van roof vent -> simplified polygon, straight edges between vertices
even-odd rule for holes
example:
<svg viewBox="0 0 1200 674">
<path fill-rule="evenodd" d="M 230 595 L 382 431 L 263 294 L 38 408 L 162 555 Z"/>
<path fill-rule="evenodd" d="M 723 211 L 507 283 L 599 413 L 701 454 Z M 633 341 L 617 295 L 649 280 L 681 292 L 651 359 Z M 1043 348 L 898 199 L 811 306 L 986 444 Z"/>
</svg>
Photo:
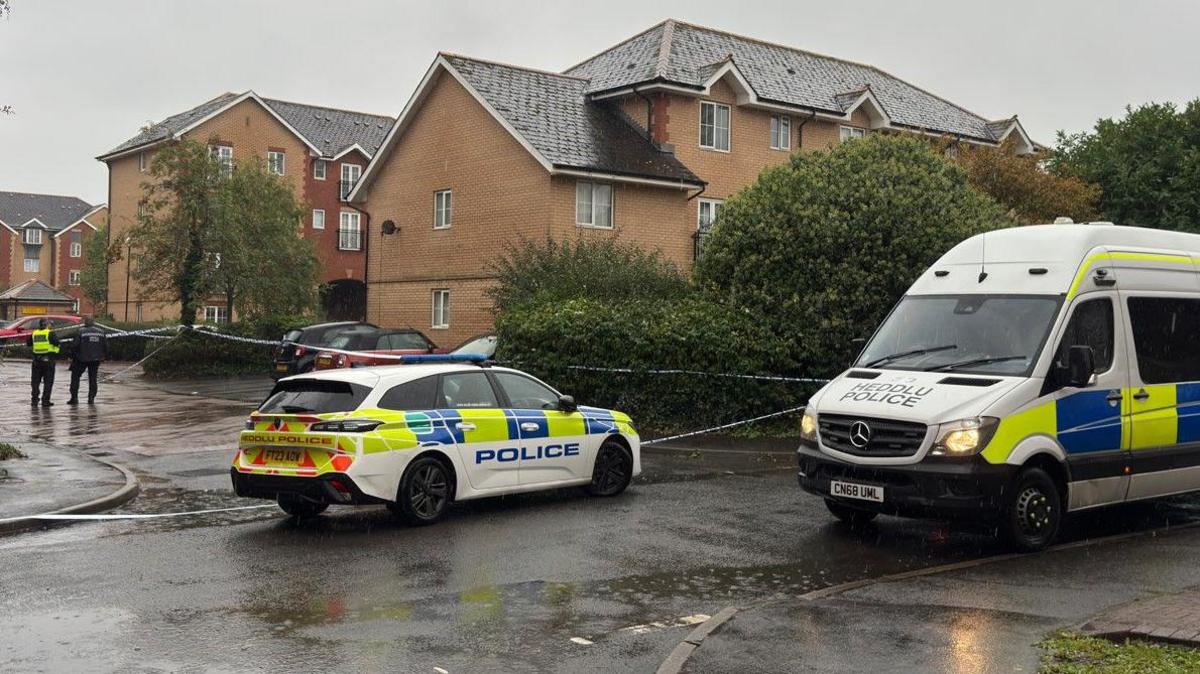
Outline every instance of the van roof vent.
<svg viewBox="0 0 1200 674">
<path fill-rule="evenodd" d="M 846 378 L 857 379 L 874 379 L 879 377 L 881 373 L 859 370 L 849 372 L 846 376 Z"/>
</svg>

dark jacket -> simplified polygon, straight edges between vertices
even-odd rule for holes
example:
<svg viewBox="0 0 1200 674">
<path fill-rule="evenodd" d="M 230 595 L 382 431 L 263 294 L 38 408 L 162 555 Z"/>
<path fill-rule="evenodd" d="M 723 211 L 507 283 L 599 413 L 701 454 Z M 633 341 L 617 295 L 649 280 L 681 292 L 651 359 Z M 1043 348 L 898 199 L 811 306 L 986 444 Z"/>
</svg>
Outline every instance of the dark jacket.
<svg viewBox="0 0 1200 674">
<path fill-rule="evenodd" d="M 75 348 L 72 354 L 72 358 L 75 362 L 84 363 L 100 362 L 106 358 L 106 339 L 104 331 L 100 328 L 95 326 L 82 326 L 77 334 Z"/>
</svg>

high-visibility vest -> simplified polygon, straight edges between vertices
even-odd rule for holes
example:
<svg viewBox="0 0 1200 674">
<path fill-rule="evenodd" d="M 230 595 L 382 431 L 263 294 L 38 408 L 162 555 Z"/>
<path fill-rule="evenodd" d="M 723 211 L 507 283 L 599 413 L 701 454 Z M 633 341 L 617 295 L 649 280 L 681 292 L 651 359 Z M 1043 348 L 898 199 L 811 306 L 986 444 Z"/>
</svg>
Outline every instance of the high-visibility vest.
<svg viewBox="0 0 1200 674">
<path fill-rule="evenodd" d="M 60 348 L 50 342 L 50 329 L 40 329 L 34 330 L 31 334 L 33 345 L 32 349 L 34 354 L 38 355 L 55 354 L 60 352 Z"/>
</svg>

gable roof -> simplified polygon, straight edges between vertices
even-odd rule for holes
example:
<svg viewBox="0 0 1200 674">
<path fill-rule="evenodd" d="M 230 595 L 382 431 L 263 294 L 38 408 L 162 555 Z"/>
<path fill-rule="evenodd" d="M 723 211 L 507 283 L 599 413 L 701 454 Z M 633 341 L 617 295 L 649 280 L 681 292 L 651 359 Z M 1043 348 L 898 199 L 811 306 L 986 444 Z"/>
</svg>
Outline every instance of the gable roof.
<svg viewBox="0 0 1200 674">
<path fill-rule="evenodd" d="M 308 146 L 315 155 L 330 158 L 357 144 L 371 155 L 382 142 L 393 121 L 391 117 L 272 99 L 262 98 L 251 90 L 241 94 L 225 93 L 182 113 L 171 116 L 144 129 L 138 134 L 98 157 L 102 161 L 142 148 L 148 147 L 178 137 L 207 120 L 245 100 L 253 100 L 261 105 Z"/>
<path fill-rule="evenodd" d="M 37 279 L 31 279 L 12 287 L 0 294 L 0 300 L 12 300 L 30 302 L 52 302 L 70 304 L 75 303 L 75 298 L 65 294 Z"/>
<path fill-rule="evenodd" d="M 51 231 L 57 232 L 74 224 L 86 215 L 95 210 L 93 206 L 75 197 L 0 191 L 0 220 L 11 230 L 35 220 Z"/>
<path fill-rule="evenodd" d="M 53 234 L 56 239 L 63 234 L 68 232 L 81 223 L 88 225 L 94 231 L 100 230 L 96 225 L 87 219 L 90 216 L 103 209 L 107 209 L 107 204 L 100 204 L 85 213 L 77 220 L 66 227 Z"/>
<path fill-rule="evenodd" d="M 990 143 L 1000 142 L 995 126 L 984 118 L 875 67 L 758 40 L 669 19 L 565 71 L 569 75 L 589 78 L 588 93 L 594 96 L 652 81 L 702 92 L 710 85 L 715 65 L 731 59 L 740 75 L 750 86 L 756 102 L 780 104 L 845 117 L 860 96 L 854 94 L 868 89 L 878 106 L 886 111 L 888 125 L 960 136 Z"/>
</svg>

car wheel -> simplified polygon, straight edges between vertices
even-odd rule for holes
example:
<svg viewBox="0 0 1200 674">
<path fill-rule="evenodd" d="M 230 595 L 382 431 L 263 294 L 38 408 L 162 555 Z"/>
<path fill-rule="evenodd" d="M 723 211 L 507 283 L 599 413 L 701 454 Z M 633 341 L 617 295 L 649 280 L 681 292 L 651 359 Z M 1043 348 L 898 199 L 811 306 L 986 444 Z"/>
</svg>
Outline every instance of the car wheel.
<svg viewBox="0 0 1200 674">
<path fill-rule="evenodd" d="M 1032 552 L 1044 549 L 1056 539 L 1060 529 L 1063 512 L 1063 504 L 1059 488 L 1052 478 L 1041 468 L 1030 468 L 1021 472 L 1015 480 L 1010 499 L 1001 524 L 1001 531 L 1008 542 L 1021 551 Z"/>
<path fill-rule="evenodd" d="M 871 511 L 862 509 L 847 505 L 832 499 L 825 499 L 824 501 L 827 508 L 836 518 L 852 526 L 859 526 L 864 525 L 872 521 L 877 517 L 878 513 Z"/>
<path fill-rule="evenodd" d="M 323 512 L 328 508 L 328 504 L 315 502 L 305 499 L 297 497 L 280 495 L 277 501 L 280 508 L 289 515 L 298 518 L 303 518 L 316 516 Z"/>
<path fill-rule="evenodd" d="M 612 439 L 604 441 L 597 454 L 591 482 L 587 487 L 588 492 L 595 496 L 608 497 L 617 495 L 624 491 L 632 480 L 633 464 L 631 453 L 620 443 Z"/>
<path fill-rule="evenodd" d="M 395 504 L 389 504 L 389 508 L 403 520 L 409 524 L 419 526 L 432 524 L 440 520 L 445 514 L 452 499 L 452 475 L 443 462 L 431 456 L 427 456 L 416 460 L 408 467 L 400 483 Z"/>
</svg>

